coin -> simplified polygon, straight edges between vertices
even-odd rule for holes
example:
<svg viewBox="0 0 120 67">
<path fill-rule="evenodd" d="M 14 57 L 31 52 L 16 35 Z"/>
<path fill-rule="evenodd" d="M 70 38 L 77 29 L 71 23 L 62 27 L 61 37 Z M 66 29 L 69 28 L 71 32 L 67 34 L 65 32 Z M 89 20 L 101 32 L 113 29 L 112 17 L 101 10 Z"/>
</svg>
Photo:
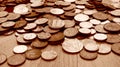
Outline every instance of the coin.
<svg viewBox="0 0 120 67">
<path fill-rule="evenodd" d="M 64 50 L 67 52 L 71 53 L 75 53 L 79 52 L 83 49 L 83 45 L 81 41 L 77 39 L 70 39 L 66 38 L 62 44 L 63 51 Z"/>
<path fill-rule="evenodd" d="M 59 15 L 64 13 L 64 10 L 59 8 L 54 8 L 50 10 L 50 13 L 55 15 Z"/>
<path fill-rule="evenodd" d="M 117 34 L 109 34 L 108 33 L 106 42 L 111 43 L 116 43 L 120 42 L 120 36 Z"/>
<path fill-rule="evenodd" d="M 108 19 L 108 15 L 102 12 L 97 12 L 93 14 L 93 17 L 96 19 L 100 20 L 104 20 Z"/>
<path fill-rule="evenodd" d="M 38 36 L 34 33 L 27 33 L 25 34 L 24 34 L 23 38 L 26 40 L 30 40 L 28 41 L 33 40 Z"/>
<path fill-rule="evenodd" d="M 120 48 L 119 50 L 120 46 L 120 43 L 116 43 L 112 45 L 112 51 L 117 54 L 120 55 Z"/>
<path fill-rule="evenodd" d="M 1 26 L 6 28 L 10 28 L 14 26 L 15 26 L 15 22 L 11 21 L 8 21 L 3 23 L 2 22 Z"/>
<path fill-rule="evenodd" d="M 51 34 L 46 32 L 41 32 L 38 34 L 38 38 L 42 40 L 49 39 L 51 36 Z"/>
<path fill-rule="evenodd" d="M 31 49 L 25 52 L 25 54 L 26 58 L 32 60 L 40 58 L 41 54 L 41 50 L 39 49 Z"/>
<path fill-rule="evenodd" d="M 0 53 L 0 64 L 2 64 L 7 60 L 7 56 L 4 54 Z"/>
<path fill-rule="evenodd" d="M 34 24 L 35 23 L 38 25 L 44 24 L 48 22 L 48 19 L 46 18 L 42 18 L 35 20 Z"/>
<path fill-rule="evenodd" d="M 17 54 L 10 56 L 7 61 L 8 64 L 13 66 L 17 66 L 22 64 L 26 61 L 25 57 L 21 54 Z"/>
<path fill-rule="evenodd" d="M 89 22 L 80 22 L 79 25 L 80 27 L 85 28 L 92 28 L 93 26 L 93 24 Z"/>
<path fill-rule="evenodd" d="M 23 28 L 26 30 L 31 30 L 36 28 L 37 26 L 37 24 L 33 23 L 29 23 Z"/>
<path fill-rule="evenodd" d="M 17 45 L 19 46 L 15 46 L 13 49 L 13 52 L 16 53 L 23 53 L 27 51 L 28 47 L 25 45 Z"/>
<path fill-rule="evenodd" d="M 77 30 L 79 29 L 73 28 L 68 28 L 64 30 L 64 35 L 67 37 L 73 37 L 77 35 L 79 31 Z"/>
<path fill-rule="evenodd" d="M 105 41 L 107 39 L 107 35 L 105 34 L 97 33 L 94 35 L 94 39 L 100 41 Z"/>
<path fill-rule="evenodd" d="M 84 14 L 78 14 L 73 18 L 77 21 L 85 21 L 89 20 L 89 16 Z"/>
<path fill-rule="evenodd" d="M 91 30 L 87 28 L 80 28 L 79 31 L 80 33 L 85 34 L 90 34 L 91 32 Z"/>
<path fill-rule="evenodd" d="M 6 11 L 0 11 L 0 17 L 4 17 L 8 15 L 8 12 Z"/>
<path fill-rule="evenodd" d="M 50 51 L 43 51 L 41 55 L 41 57 L 45 60 L 54 60 L 57 56 L 57 55 L 56 51 L 52 50 L 48 50 Z"/>
</svg>

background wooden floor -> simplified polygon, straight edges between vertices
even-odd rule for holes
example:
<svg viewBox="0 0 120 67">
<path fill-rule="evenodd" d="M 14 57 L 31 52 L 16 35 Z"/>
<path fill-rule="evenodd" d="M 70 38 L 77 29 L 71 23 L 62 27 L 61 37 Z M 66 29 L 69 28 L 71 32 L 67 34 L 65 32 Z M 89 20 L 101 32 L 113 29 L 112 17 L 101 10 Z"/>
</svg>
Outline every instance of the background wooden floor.
<svg viewBox="0 0 120 67">
<path fill-rule="evenodd" d="M 55 50 L 58 54 L 57 60 L 56 58 L 54 61 L 45 61 L 40 58 L 40 59 L 35 60 L 31 61 L 32 60 L 28 60 L 22 65 L 17 67 L 120 67 L 120 56 L 116 55 L 115 54 L 111 52 L 110 54 L 106 55 L 99 55 L 98 58 L 92 61 L 84 60 L 80 58 L 79 54 L 70 54 L 66 53 L 63 51 L 61 46 L 59 45 L 54 46 L 50 45 L 49 46 L 42 50 L 42 51 L 47 50 Z M 10 56 L 13 55 L 12 48 L 13 50 L 13 47 L 17 45 L 15 36 L 13 35 L 9 36 L 0 36 L 0 52 L 1 52 L 7 55 L 8 58 Z M 0 65 L 0 67 L 10 67 L 7 63 L 3 63 L 5 64 Z"/>
</svg>

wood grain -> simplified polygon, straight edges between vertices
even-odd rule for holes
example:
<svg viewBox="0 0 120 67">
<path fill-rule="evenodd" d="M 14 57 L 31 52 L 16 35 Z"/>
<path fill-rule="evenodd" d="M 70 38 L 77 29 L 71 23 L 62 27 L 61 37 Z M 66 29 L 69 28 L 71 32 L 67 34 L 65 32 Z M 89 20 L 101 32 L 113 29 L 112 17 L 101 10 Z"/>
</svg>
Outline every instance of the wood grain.
<svg viewBox="0 0 120 67">
<path fill-rule="evenodd" d="M 115 54 L 111 52 L 110 54 L 106 55 L 99 55 L 98 58 L 92 61 L 84 60 L 81 58 L 80 58 L 79 54 L 69 54 L 63 51 L 61 45 L 50 45 L 48 46 L 44 49 L 42 49 L 42 51 L 47 50 L 55 50 L 58 54 L 58 55 L 57 59 L 56 59 L 52 61 L 47 61 L 43 60 L 40 58 L 36 60 L 26 60 L 26 61 L 23 65 L 19 66 L 16 67 L 120 67 L 120 56 L 116 55 Z M 7 55 L 8 58 L 10 56 L 13 55 L 12 48 L 13 50 L 13 47 L 17 45 L 16 39 L 14 35 L 15 34 L 8 36 L 0 36 L 0 54 L 1 52 Z M 1 65 L 0 66 L 1 67 L 12 67 L 8 65 L 7 62 Z"/>
</svg>

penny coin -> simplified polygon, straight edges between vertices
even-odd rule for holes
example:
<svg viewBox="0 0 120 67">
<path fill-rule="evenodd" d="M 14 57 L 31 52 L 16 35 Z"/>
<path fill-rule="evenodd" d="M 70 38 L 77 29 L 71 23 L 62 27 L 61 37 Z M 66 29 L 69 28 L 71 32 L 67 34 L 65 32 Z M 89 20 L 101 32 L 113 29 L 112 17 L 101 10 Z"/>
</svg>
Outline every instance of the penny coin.
<svg viewBox="0 0 120 67">
<path fill-rule="evenodd" d="M 52 29 L 48 26 L 45 26 L 43 29 L 44 32 L 53 33 L 51 34 L 59 32 L 61 30 L 57 29 Z"/>
<path fill-rule="evenodd" d="M 66 2 L 75 2 L 77 0 L 63 0 Z"/>
<path fill-rule="evenodd" d="M 96 10 L 84 10 L 83 13 L 87 15 L 91 15 L 97 12 Z"/>
<path fill-rule="evenodd" d="M 15 20 L 20 18 L 22 16 L 19 14 L 14 13 L 10 13 L 5 17 L 9 20 Z"/>
<path fill-rule="evenodd" d="M 3 35 L 7 36 L 12 34 L 16 31 L 12 30 L 8 30 L 10 31 L 5 32 Z"/>
<path fill-rule="evenodd" d="M 77 7 L 76 6 L 75 4 L 70 4 L 69 6 L 65 7 L 63 7 L 63 10 L 68 11 L 73 10 Z"/>
<path fill-rule="evenodd" d="M 94 27 L 97 32 L 102 33 L 109 33 L 104 29 L 104 25 L 102 24 L 98 25 L 97 25 Z"/>
<path fill-rule="evenodd" d="M 0 52 L 0 64 L 2 64 L 7 60 L 7 56 L 5 54 L 1 54 Z"/>
<path fill-rule="evenodd" d="M 17 54 L 10 56 L 7 61 L 8 64 L 13 66 L 17 66 L 23 64 L 26 60 L 24 56 L 20 54 Z"/>
<path fill-rule="evenodd" d="M 80 28 L 79 31 L 80 33 L 85 34 L 90 34 L 91 32 L 91 30 L 87 28 Z"/>
<path fill-rule="evenodd" d="M 74 26 L 75 24 L 76 23 L 72 20 L 64 20 L 65 24 L 65 28 L 69 28 Z"/>
<path fill-rule="evenodd" d="M 39 49 L 31 49 L 25 52 L 25 54 L 26 58 L 32 60 L 40 58 L 41 54 L 41 50 Z"/>
<path fill-rule="evenodd" d="M 16 29 L 21 28 L 27 25 L 27 22 L 24 20 L 19 20 L 21 21 L 17 21 L 15 24 L 14 28 Z"/>
<path fill-rule="evenodd" d="M 39 25 L 44 24 L 48 22 L 48 19 L 46 18 L 39 18 L 41 19 L 37 19 L 34 23 L 38 24 Z"/>
<path fill-rule="evenodd" d="M 116 23 L 107 23 L 104 25 L 104 29 L 111 32 L 116 32 L 120 31 L 120 25 Z"/>
<path fill-rule="evenodd" d="M 90 21 L 93 25 L 97 25 L 101 23 L 101 21 L 96 19 L 91 19 Z"/>
<path fill-rule="evenodd" d="M 113 22 L 120 23 L 120 18 L 116 18 L 118 17 L 114 18 L 113 17 Z"/>
<path fill-rule="evenodd" d="M 42 40 L 46 39 L 49 39 L 51 36 L 51 34 L 46 32 L 40 32 L 38 35 L 39 40 L 40 39 L 44 39 Z"/>
<path fill-rule="evenodd" d="M 73 37 L 77 35 L 79 31 L 77 30 L 79 29 L 73 28 L 68 28 L 64 30 L 64 35 L 67 37 Z"/>
<path fill-rule="evenodd" d="M 47 46 L 48 44 L 48 42 L 47 41 L 43 41 L 38 39 L 34 39 L 36 40 L 32 41 L 31 46 L 38 48 L 43 48 Z"/>
<path fill-rule="evenodd" d="M 28 47 L 25 45 L 17 45 L 19 46 L 15 46 L 13 49 L 13 52 L 16 53 L 23 53 L 27 51 Z"/>
<path fill-rule="evenodd" d="M 28 23 L 24 28 L 25 30 L 29 30 L 34 29 L 37 27 L 37 24 L 33 23 Z"/>
<path fill-rule="evenodd" d="M 112 45 L 112 51 L 117 54 L 120 55 L 120 43 L 116 43 Z"/>
<path fill-rule="evenodd" d="M 100 23 L 103 24 L 103 25 L 107 23 L 112 23 L 108 20 L 104 21 Z"/>
<path fill-rule="evenodd" d="M 63 7 L 68 6 L 72 3 L 70 2 L 60 1 L 56 1 L 55 4 L 56 5 L 61 6 L 65 6 Z"/>
<path fill-rule="evenodd" d="M 55 29 L 59 29 L 63 27 L 64 27 L 65 23 L 64 20 L 58 19 L 54 19 L 48 23 L 48 26 L 51 28 Z"/>
<path fill-rule="evenodd" d="M 41 57 L 45 60 L 54 60 L 57 56 L 57 55 L 56 51 L 52 50 L 48 51 L 46 51 L 42 52 Z"/>
<path fill-rule="evenodd" d="M 96 59 L 98 55 L 97 52 L 89 52 L 85 50 L 82 50 L 80 53 L 80 57 L 87 60 L 92 60 Z"/>
<path fill-rule="evenodd" d="M 29 13 L 29 9 L 26 4 L 20 4 L 16 6 L 15 5 L 13 12 L 19 14 L 24 15 Z"/>
<path fill-rule="evenodd" d="M 64 10 L 59 8 L 52 8 L 50 11 L 50 13 L 55 15 L 59 15 L 64 13 Z"/>
<path fill-rule="evenodd" d="M 21 33 L 26 33 L 27 31 L 23 29 L 18 29 L 16 30 L 17 32 L 23 34 Z"/>
<path fill-rule="evenodd" d="M 16 23 L 12 21 L 9 21 L 2 23 L 1 26 L 7 28 L 13 27 L 15 24 Z"/>
<path fill-rule="evenodd" d="M 106 42 L 111 43 L 116 43 L 120 42 L 120 36 L 117 34 L 109 34 L 108 33 Z"/>
<path fill-rule="evenodd" d="M 4 18 L 0 18 L 0 24 L 7 21 L 9 19 L 2 17 Z"/>
<path fill-rule="evenodd" d="M 89 22 L 80 22 L 79 25 L 80 27 L 85 28 L 92 28 L 93 26 L 93 24 Z"/>
<path fill-rule="evenodd" d="M 48 41 L 60 41 L 60 40 L 64 39 L 64 34 L 61 32 L 57 32 L 59 33 L 52 34 L 52 35 Z"/>
<path fill-rule="evenodd" d="M 9 30 L 9 28 L 3 28 L 0 24 L 0 30 L 1 34 L 3 32 L 5 32 Z"/>
<path fill-rule="evenodd" d="M 89 20 L 89 16 L 84 14 L 78 14 L 73 18 L 77 21 L 85 21 Z"/>
<path fill-rule="evenodd" d="M 40 32 L 44 29 L 43 28 L 42 26 L 37 26 L 36 28 L 32 30 L 33 32 L 38 33 L 36 32 Z"/>
<path fill-rule="evenodd" d="M 100 20 L 104 20 L 108 19 L 108 15 L 102 12 L 97 12 L 93 14 L 93 17 L 96 19 Z"/>
<path fill-rule="evenodd" d="M 120 16 L 120 9 L 115 9 L 117 10 L 110 11 L 109 13 L 114 16 Z"/>
<path fill-rule="evenodd" d="M 105 34 L 100 33 L 96 33 L 94 36 L 94 39 L 99 41 L 103 41 L 107 39 L 107 35 Z"/>
<path fill-rule="evenodd" d="M 8 15 L 8 12 L 6 11 L 0 11 L 0 17 L 4 17 Z"/>
<path fill-rule="evenodd" d="M 34 17 L 36 18 L 25 18 L 26 21 L 30 21 L 31 22 L 36 20 L 38 18 Z"/>
<path fill-rule="evenodd" d="M 39 14 L 35 12 L 29 12 L 31 13 L 24 16 L 27 18 L 34 18 L 38 16 Z"/>
<path fill-rule="evenodd" d="M 17 42 L 23 44 L 27 44 L 31 42 L 29 41 L 24 40 L 23 36 L 22 36 L 19 34 L 16 35 L 19 37 L 16 38 Z"/>
<path fill-rule="evenodd" d="M 102 43 L 104 44 L 100 44 L 99 48 L 98 53 L 103 54 L 107 54 L 111 52 L 111 45 L 110 45 L 106 43 Z"/>
<path fill-rule="evenodd" d="M 23 38 L 26 40 L 33 40 L 38 36 L 34 33 L 27 33 L 25 34 L 24 34 Z"/>
<path fill-rule="evenodd" d="M 89 29 L 91 30 L 91 34 L 95 34 L 96 32 L 96 30 L 94 29 Z"/>
<path fill-rule="evenodd" d="M 66 38 L 62 44 L 63 51 L 64 50 L 67 52 L 71 53 L 75 53 L 79 52 L 83 49 L 83 45 L 81 41 L 77 39 L 70 39 Z"/>
<path fill-rule="evenodd" d="M 76 8 L 81 9 L 85 9 L 85 6 L 83 5 L 77 5 Z"/>
<path fill-rule="evenodd" d="M 31 7 L 39 7 L 44 5 L 44 2 L 33 2 L 31 5 Z"/>
</svg>

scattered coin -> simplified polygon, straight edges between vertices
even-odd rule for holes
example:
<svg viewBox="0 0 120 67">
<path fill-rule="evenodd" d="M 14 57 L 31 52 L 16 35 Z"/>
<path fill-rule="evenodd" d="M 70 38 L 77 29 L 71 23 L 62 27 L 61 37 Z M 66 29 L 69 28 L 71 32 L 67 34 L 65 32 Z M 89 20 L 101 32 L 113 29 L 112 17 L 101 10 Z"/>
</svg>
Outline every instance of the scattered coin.
<svg viewBox="0 0 120 67">
<path fill-rule="evenodd" d="M 7 56 L 4 54 L 0 53 L 0 64 L 2 64 L 7 60 Z"/>
<path fill-rule="evenodd" d="M 93 25 L 97 25 L 101 23 L 101 21 L 96 19 L 91 19 L 90 21 Z"/>
<path fill-rule="evenodd" d="M 77 39 L 70 39 L 66 38 L 64 42 L 62 44 L 62 48 L 67 52 L 71 53 L 75 53 L 79 52 L 83 49 L 83 45 L 81 41 Z"/>
<path fill-rule="evenodd" d="M 26 51 L 25 55 L 27 59 L 33 60 L 36 59 L 40 58 L 41 54 L 41 50 L 39 49 L 31 49 L 27 51 Z"/>
<path fill-rule="evenodd" d="M 17 54 L 10 56 L 7 61 L 8 64 L 13 66 L 17 66 L 22 64 L 26 61 L 25 57 L 21 54 Z"/>
<path fill-rule="evenodd" d="M 97 25 L 94 27 L 97 32 L 102 33 L 107 33 L 109 32 L 104 29 L 104 25 L 102 24 L 99 25 Z"/>
<path fill-rule="evenodd" d="M 67 37 L 73 37 L 77 35 L 79 31 L 77 30 L 79 29 L 73 28 L 68 28 L 64 30 L 64 35 Z"/>
<path fill-rule="evenodd" d="M 64 20 L 65 24 L 65 28 L 69 28 L 75 26 L 75 22 L 72 20 Z"/>
<path fill-rule="evenodd" d="M 92 60 L 96 59 L 98 55 L 97 52 L 89 52 L 85 50 L 82 50 L 80 53 L 80 57 L 82 57 L 84 59 L 88 60 Z"/>
<path fill-rule="evenodd" d="M 26 45 L 19 45 L 17 46 L 16 46 L 13 48 L 13 52 L 16 53 L 22 53 L 26 52 L 28 48 L 27 47 Z"/>
<path fill-rule="evenodd" d="M 0 20 L 0 24 L 7 21 L 9 19 L 5 18 L 0 18 L 1 22 Z"/>
<path fill-rule="evenodd" d="M 49 39 L 51 36 L 51 34 L 46 32 L 41 32 L 38 34 L 38 38 L 42 40 Z"/>
<path fill-rule="evenodd" d="M 93 26 L 93 24 L 89 22 L 80 22 L 79 26 L 83 28 L 92 28 Z"/>
<path fill-rule="evenodd" d="M 42 18 L 35 20 L 35 23 L 39 25 L 44 24 L 48 22 L 48 19 L 46 18 Z"/>
<path fill-rule="evenodd" d="M 120 43 L 116 43 L 112 45 L 112 51 L 117 54 L 120 55 L 120 48 L 119 50 L 120 46 Z"/>
<path fill-rule="evenodd" d="M 98 53 L 103 54 L 107 54 L 111 52 L 111 45 L 110 45 L 106 43 L 102 43 L 104 44 L 100 44 L 99 48 Z"/>
<path fill-rule="evenodd" d="M 6 11 L 0 11 L 0 17 L 4 17 L 8 15 L 8 12 Z"/>
<path fill-rule="evenodd" d="M 54 60 L 57 56 L 57 55 L 56 51 L 52 50 L 48 51 L 46 51 L 42 52 L 41 57 L 45 60 Z"/>
<path fill-rule="evenodd" d="M 34 33 L 27 33 L 25 34 L 24 34 L 23 38 L 26 40 L 33 40 L 38 36 Z"/>
<path fill-rule="evenodd" d="M 104 20 L 108 19 L 108 15 L 102 12 L 97 12 L 93 14 L 93 17 L 96 19 L 100 20 Z"/>
<path fill-rule="evenodd" d="M 106 42 L 111 43 L 116 43 L 120 42 L 120 36 L 117 34 L 109 34 L 108 33 Z"/>
<path fill-rule="evenodd" d="M 15 24 L 16 23 L 12 21 L 9 21 L 2 23 L 1 26 L 7 28 L 13 27 Z"/>
<path fill-rule="evenodd" d="M 91 30 L 87 28 L 80 28 L 79 31 L 80 33 L 85 34 L 90 34 L 91 32 Z"/>
<path fill-rule="evenodd" d="M 15 20 L 20 18 L 22 16 L 19 14 L 14 13 L 10 13 L 5 17 L 9 20 Z"/>
<path fill-rule="evenodd" d="M 15 24 L 14 28 L 16 29 L 21 28 L 27 25 L 27 22 L 24 20 L 19 20 L 21 21 L 17 21 Z"/>
<path fill-rule="evenodd" d="M 94 39 L 100 41 L 105 41 L 107 39 L 107 35 L 105 34 L 97 33 L 94 35 Z"/>
<path fill-rule="evenodd" d="M 25 30 L 29 30 L 34 29 L 37 27 L 37 24 L 33 23 L 28 23 L 24 28 Z"/>
<path fill-rule="evenodd" d="M 114 10 L 109 12 L 109 13 L 115 16 L 120 16 L 120 10 L 118 9 Z"/>
<path fill-rule="evenodd" d="M 77 21 L 85 21 L 89 20 L 89 16 L 84 14 L 78 14 L 73 18 Z"/>
<path fill-rule="evenodd" d="M 120 18 L 116 18 L 118 17 L 114 18 L 113 17 L 113 21 L 117 23 L 120 23 Z"/>
<path fill-rule="evenodd" d="M 59 8 L 54 8 L 50 10 L 51 13 L 55 15 L 59 15 L 64 13 L 64 10 Z"/>
</svg>

